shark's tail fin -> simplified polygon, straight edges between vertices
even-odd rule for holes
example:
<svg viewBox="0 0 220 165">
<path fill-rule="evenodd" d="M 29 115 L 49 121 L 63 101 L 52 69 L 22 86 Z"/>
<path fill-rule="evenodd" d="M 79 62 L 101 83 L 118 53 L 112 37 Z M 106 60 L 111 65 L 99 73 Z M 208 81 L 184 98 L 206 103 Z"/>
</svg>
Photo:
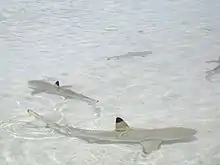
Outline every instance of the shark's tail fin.
<svg viewBox="0 0 220 165">
<path fill-rule="evenodd" d="M 118 117 L 117 116 L 115 123 L 116 121 L 116 125 L 114 126 L 116 126 L 115 131 L 118 132 L 123 132 L 127 130 L 128 128 L 129 130 L 129 126 L 122 118 Z"/>
<path fill-rule="evenodd" d="M 37 119 L 44 120 L 42 116 L 41 116 L 37 113 L 30 109 L 28 109 L 27 112 L 29 115 L 35 117 Z"/>
<path fill-rule="evenodd" d="M 47 126 L 48 127 L 53 127 L 57 125 L 57 124 L 45 119 L 45 118 L 34 111 L 30 109 L 28 109 L 27 112 L 30 116 L 32 116 L 38 120 L 44 122 Z"/>
<path fill-rule="evenodd" d="M 29 115 L 30 115 L 41 121 L 45 123 L 47 128 L 49 128 L 60 134 L 67 136 L 70 136 L 71 135 L 71 131 L 69 127 L 67 126 L 62 126 L 51 121 L 46 119 L 42 116 L 32 110 L 28 109 L 27 111 Z"/>
</svg>

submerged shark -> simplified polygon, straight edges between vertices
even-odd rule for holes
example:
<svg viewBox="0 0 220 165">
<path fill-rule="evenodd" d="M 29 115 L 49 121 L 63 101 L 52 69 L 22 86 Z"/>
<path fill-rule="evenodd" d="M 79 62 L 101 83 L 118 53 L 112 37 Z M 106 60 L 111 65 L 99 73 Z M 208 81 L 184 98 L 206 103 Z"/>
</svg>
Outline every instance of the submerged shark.
<svg viewBox="0 0 220 165">
<path fill-rule="evenodd" d="M 205 79 L 210 80 L 212 76 L 213 76 L 220 73 L 220 65 L 216 66 L 215 68 L 205 72 L 208 74 L 205 76 Z"/>
<path fill-rule="evenodd" d="M 220 57 L 216 60 L 205 61 L 208 63 L 220 63 Z"/>
<path fill-rule="evenodd" d="M 218 63 L 218 65 L 214 68 L 210 70 L 206 71 L 207 75 L 205 77 L 206 80 L 211 80 L 212 76 L 213 76 L 220 73 L 220 57 L 216 60 L 205 61 L 208 63 Z"/>
<path fill-rule="evenodd" d="M 197 131 L 193 129 L 189 128 L 179 127 L 172 127 L 153 129 L 134 128 L 129 126 L 121 117 L 117 117 L 115 121 L 115 129 L 110 131 L 81 129 L 66 125 L 64 126 L 58 124 L 48 120 L 43 117 L 32 110 L 28 109 L 27 111 L 29 115 L 33 116 L 37 119 L 45 123 L 47 128 L 51 129 L 57 133 L 67 136 L 74 137 L 81 139 L 90 143 L 107 144 L 114 144 L 118 143 L 129 144 L 140 144 L 142 147 L 144 153 L 147 154 L 159 149 L 161 144 L 168 144 L 180 142 L 186 142 L 185 139 L 192 139 L 194 134 L 195 135 Z M 190 141 L 192 140 L 187 140 Z"/>
<path fill-rule="evenodd" d="M 72 86 L 68 85 L 60 86 L 60 85 L 59 81 L 57 81 L 53 84 L 50 83 L 42 80 L 32 80 L 28 81 L 28 84 L 31 89 L 33 89 L 34 90 L 30 93 L 33 95 L 38 94 L 44 92 L 50 94 L 58 95 L 64 97 L 66 99 L 76 99 L 87 102 L 87 103 L 92 104 L 99 102 L 99 101 L 92 98 L 86 96 L 82 94 L 77 93 L 69 89 Z"/>
<path fill-rule="evenodd" d="M 150 54 L 152 54 L 152 52 L 150 51 L 144 51 L 142 52 L 129 52 L 123 55 L 114 56 L 106 58 L 108 59 L 106 60 L 119 59 L 124 58 L 139 57 L 144 57 Z"/>
</svg>

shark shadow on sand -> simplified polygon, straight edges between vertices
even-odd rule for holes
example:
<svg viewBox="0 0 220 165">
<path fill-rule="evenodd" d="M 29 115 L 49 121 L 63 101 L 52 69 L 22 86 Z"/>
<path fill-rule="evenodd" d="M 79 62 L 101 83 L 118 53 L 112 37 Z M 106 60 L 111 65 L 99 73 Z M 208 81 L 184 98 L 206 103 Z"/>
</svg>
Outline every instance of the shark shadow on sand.
<svg viewBox="0 0 220 165">
<path fill-rule="evenodd" d="M 29 89 L 30 87 L 33 91 L 32 90 L 31 94 L 34 95 L 41 93 L 44 93 L 42 92 L 49 94 L 61 96 L 65 98 L 66 99 L 74 99 L 86 102 L 91 105 L 91 104 L 93 105 L 99 101 L 92 98 L 88 97 L 84 95 L 73 91 L 68 88 L 70 88 L 73 86 L 67 85 L 60 86 L 60 85 L 59 81 L 57 81 L 53 84 L 50 83 L 42 80 L 30 80 L 29 82 L 28 80 Z"/>
<path fill-rule="evenodd" d="M 144 153 L 147 154 L 159 149 L 162 144 L 185 143 L 195 140 L 197 139 L 193 136 L 198 132 L 194 129 L 181 127 L 172 127 L 152 129 L 147 129 L 130 127 L 121 117 L 117 117 L 115 121 L 115 129 L 110 131 L 104 130 L 95 130 L 81 129 L 66 125 L 67 126 L 63 126 L 53 122 L 45 119 L 44 117 L 29 109 L 27 110 L 28 114 L 45 123 L 47 128 L 51 129 L 55 132 L 62 135 L 70 137 L 75 137 L 82 140 L 89 142 L 87 143 L 110 144 L 139 144 L 142 148 Z"/>
<path fill-rule="evenodd" d="M 150 51 L 143 51 L 141 52 L 129 52 L 123 55 L 115 56 L 110 57 L 106 58 L 107 60 L 120 59 L 126 58 L 139 57 L 144 57 L 150 54 L 152 54 L 152 52 Z"/>
</svg>

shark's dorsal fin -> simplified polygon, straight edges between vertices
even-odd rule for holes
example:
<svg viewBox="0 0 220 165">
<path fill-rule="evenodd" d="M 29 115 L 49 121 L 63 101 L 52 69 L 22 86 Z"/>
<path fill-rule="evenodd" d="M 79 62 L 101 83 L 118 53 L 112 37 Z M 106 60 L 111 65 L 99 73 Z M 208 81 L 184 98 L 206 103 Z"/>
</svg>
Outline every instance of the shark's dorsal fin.
<svg viewBox="0 0 220 165">
<path fill-rule="evenodd" d="M 129 126 L 122 118 L 118 117 L 117 116 L 116 121 L 115 125 L 116 123 L 115 127 L 116 125 L 115 130 L 117 132 L 124 132 L 128 130 L 129 128 Z"/>
<path fill-rule="evenodd" d="M 67 89 L 72 88 L 72 85 L 66 85 L 60 86 L 60 82 L 58 81 L 57 80 L 54 84 L 55 86 L 60 87 Z"/>
<path fill-rule="evenodd" d="M 60 85 L 59 81 L 56 81 L 55 84 L 58 88 Z"/>
</svg>

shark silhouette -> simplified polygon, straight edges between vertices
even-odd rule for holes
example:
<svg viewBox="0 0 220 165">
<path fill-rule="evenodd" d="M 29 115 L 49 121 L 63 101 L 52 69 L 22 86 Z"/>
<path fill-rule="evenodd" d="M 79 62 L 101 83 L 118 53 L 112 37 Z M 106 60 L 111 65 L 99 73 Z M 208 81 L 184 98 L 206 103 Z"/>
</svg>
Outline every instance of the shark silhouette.
<svg viewBox="0 0 220 165">
<path fill-rule="evenodd" d="M 211 81 L 212 76 L 213 76 L 220 73 L 220 57 L 216 60 L 205 61 L 207 62 L 205 63 L 217 63 L 218 65 L 214 68 L 205 72 L 207 73 L 205 77 L 206 80 L 210 80 Z"/>
<path fill-rule="evenodd" d="M 29 83 L 28 84 L 31 89 L 33 89 L 34 90 L 30 93 L 33 95 L 38 94 L 44 92 L 49 94 L 58 95 L 64 97 L 66 99 L 75 99 L 87 102 L 87 103 L 92 104 L 99 102 L 99 101 L 92 98 L 86 96 L 82 94 L 77 93 L 69 89 L 71 86 L 70 85 L 66 85 L 60 86 L 60 82 L 58 81 L 57 81 L 53 84 L 50 83 L 42 80 L 31 80 L 27 82 Z"/>
<path fill-rule="evenodd" d="M 81 129 L 66 125 L 64 126 L 58 124 L 51 121 L 47 120 L 42 116 L 38 114 L 32 110 L 28 109 L 27 111 L 29 115 L 33 116 L 37 119 L 45 123 L 47 127 L 53 130 L 57 133 L 67 136 L 74 137 L 81 139 L 90 143 L 107 144 L 114 144 L 118 143 L 131 144 L 141 144 L 144 153 L 148 154 L 155 150 L 159 149 L 161 144 L 169 144 L 181 142 L 188 142 L 192 140 L 193 136 L 198 132 L 194 129 L 181 127 L 172 127 L 153 129 L 133 128 L 128 125 L 121 117 L 117 117 L 115 121 L 115 129 L 110 131 Z"/>
<path fill-rule="evenodd" d="M 129 52 L 123 55 L 114 56 L 106 58 L 108 59 L 106 60 L 119 59 L 125 58 L 138 57 L 144 57 L 150 54 L 152 54 L 152 52 L 150 51 L 144 51 L 142 52 Z"/>
<path fill-rule="evenodd" d="M 211 60 L 205 62 L 209 63 L 220 63 L 220 57 L 216 60 Z"/>
</svg>

